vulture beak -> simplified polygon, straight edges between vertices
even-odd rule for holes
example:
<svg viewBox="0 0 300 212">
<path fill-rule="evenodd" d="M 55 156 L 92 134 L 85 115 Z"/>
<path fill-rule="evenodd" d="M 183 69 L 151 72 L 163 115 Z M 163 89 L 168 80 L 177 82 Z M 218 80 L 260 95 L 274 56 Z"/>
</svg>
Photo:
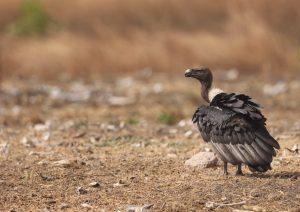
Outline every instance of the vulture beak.
<svg viewBox="0 0 300 212">
<path fill-rule="evenodd" d="M 187 69 L 185 72 L 185 77 L 192 77 L 192 71 L 193 73 L 192 69 Z"/>
</svg>

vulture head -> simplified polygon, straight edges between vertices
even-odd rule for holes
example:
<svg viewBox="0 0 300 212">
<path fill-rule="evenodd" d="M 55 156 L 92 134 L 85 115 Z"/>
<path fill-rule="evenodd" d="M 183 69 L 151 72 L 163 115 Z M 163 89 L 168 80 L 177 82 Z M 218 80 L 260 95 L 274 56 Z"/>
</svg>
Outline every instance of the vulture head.
<svg viewBox="0 0 300 212">
<path fill-rule="evenodd" d="M 213 77 L 213 76 L 209 68 L 203 67 L 199 67 L 201 68 L 197 68 L 187 69 L 185 72 L 185 77 L 191 77 L 196 79 L 200 81 L 201 85 L 201 94 L 204 100 L 208 102 L 208 103 L 210 102 L 209 93 L 210 90 L 212 85 Z"/>
</svg>

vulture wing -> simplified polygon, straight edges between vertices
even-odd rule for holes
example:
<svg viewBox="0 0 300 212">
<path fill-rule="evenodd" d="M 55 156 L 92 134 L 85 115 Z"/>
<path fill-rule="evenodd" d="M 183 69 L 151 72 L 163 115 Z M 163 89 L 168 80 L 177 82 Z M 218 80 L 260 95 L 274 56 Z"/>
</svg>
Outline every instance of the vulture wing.
<svg viewBox="0 0 300 212">
<path fill-rule="evenodd" d="M 261 121 L 265 124 L 266 119 L 262 114 L 260 110 L 260 106 L 254 102 L 253 101 L 252 102 L 250 97 L 243 94 L 238 94 L 238 95 L 234 93 L 229 94 L 223 93 L 219 93 L 221 94 L 216 95 L 210 104 L 210 106 L 213 106 L 218 107 L 222 109 L 228 109 L 233 111 L 247 116 L 253 120 L 257 121 Z"/>
<path fill-rule="evenodd" d="M 214 150 L 219 157 L 224 161 L 234 164 L 238 164 L 243 163 L 249 165 L 250 169 L 252 168 L 258 171 L 265 171 L 269 169 L 272 158 L 276 153 L 274 148 L 279 149 L 280 147 L 276 140 L 270 135 L 265 127 L 265 121 L 254 121 L 251 114 L 238 112 L 234 109 L 228 109 L 226 108 L 222 109 L 210 106 L 201 106 L 196 111 L 193 117 L 193 122 L 197 124 L 203 138 L 205 142 L 211 143 Z M 250 104 L 246 102 L 240 103 L 239 98 L 232 98 L 235 99 L 233 103 L 243 105 L 241 104 Z M 240 109 L 241 107 L 236 106 L 235 108 Z M 253 106 L 254 110 L 256 107 L 254 104 Z"/>
</svg>

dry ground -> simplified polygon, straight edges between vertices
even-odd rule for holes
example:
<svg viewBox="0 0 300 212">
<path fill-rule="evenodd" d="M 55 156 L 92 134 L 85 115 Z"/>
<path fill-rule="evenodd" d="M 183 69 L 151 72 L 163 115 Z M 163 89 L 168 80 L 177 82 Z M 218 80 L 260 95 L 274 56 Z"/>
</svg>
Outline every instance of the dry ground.
<svg viewBox="0 0 300 212">
<path fill-rule="evenodd" d="M 273 170 L 263 174 L 253 174 L 244 166 L 245 176 L 237 177 L 231 175 L 224 178 L 221 167 L 199 170 L 185 169 L 184 164 L 185 160 L 207 147 L 199 136 L 197 130 L 191 123 L 191 115 L 198 104 L 204 104 L 199 99 L 198 84 L 178 74 L 170 76 L 153 74 L 148 69 L 130 76 L 113 80 L 84 82 L 62 79 L 58 82 L 49 82 L 8 80 L 2 82 L 0 118 L 1 129 L 0 142 L 1 146 L 0 177 L 0 211 L 82 211 L 86 210 L 97 211 L 126 211 L 131 204 L 141 206 L 149 203 L 152 211 L 230 211 L 237 209 L 260 211 L 300 211 L 300 159 L 298 154 L 286 151 L 285 147 L 292 148 L 296 143 L 300 143 L 300 121 L 299 75 L 289 76 L 282 79 L 281 93 L 269 97 L 262 91 L 267 89 L 265 84 L 274 85 L 280 79 L 271 75 L 248 76 L 239 76 L 237 80 L 227 81 L 220 73 L 216 78 L 216 84 L 228 91 L 240 91 L 255 97 L 264 107 L 264 112 L 268 118 L 268 129 L 278 139 L 282 147 L 273 165 Z M 99 186 L 93 187 L 88 184 L 99 181 Z M 238 205 L 220 206 L 221 203 L 227 204 L 238 203 Z M 230 166 L 230 172 L 234 174 L 234 168 Z"/>
</svg>

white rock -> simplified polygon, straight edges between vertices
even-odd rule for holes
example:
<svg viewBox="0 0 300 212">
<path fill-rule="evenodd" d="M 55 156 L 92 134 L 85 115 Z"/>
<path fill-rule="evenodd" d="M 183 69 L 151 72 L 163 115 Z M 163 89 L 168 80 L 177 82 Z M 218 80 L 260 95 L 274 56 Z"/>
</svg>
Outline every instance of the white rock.
<svg viewBox="0 0 300 212">
<path fill-rule="evenodd" d="M 291 150 L 297 153 L 299 152 L 300 148 L 300 144 L 295 144 L 292 148 Z"/>
<path fill-rule="evenodd" d="M 192 136 L 193 132 L 192 130 L 188 130 L 184 135 L 186 136 L 184 137 L 190 138 Z"/>
<path fill-rule="evenodd" d="M 153 85 L 153 89 L 154 93 L 161 93 L 162 92 L 164 88 L 162 84 L 161 83 L 157 83 Z"/>
<path fill-rule="evenodd" d="M 71 161 L 67 159 L 62 159 L 64 160 L 55 161 L 52 163 L 54 166 L 69 167 L 71 166 L 72 162 Z"/>
<path fill-rule="evenodd" d="M 153 204 L 147 204 L 142 206 L 134 205 L 128 205 L 127 210 L 127 212 L 144 212 L 152 210 L 150 209 L 155 205 Z"/>
<path fill-rule="evenodd" d="M 92 206 L 86 203 L 82 203 L 81 205 L 83 208 L 87 208 L 91 209 L 92 207 Z"/>
<path fill-rule="evenodd" d="M 217 165 L 218 160 L 216 156 L 213 152 L 200 152 L 198 153 L 189 159 L 185 161 L 185 166 L 188 167 L 200 168 L 200 169 L 212 167 L 216 167 Z"/>
<path fill-rule="evenodd" d="M 100 183 L 96 181 L 92 182 L 89 184 L 89 187 L 100 187 Z"/>
<path fill-rule="evenodd" d="M 169 132 L 171 134 L 175 134 L 179 131 L 178 130 L 174 128 L 175 129 L 170 129 Z"/>
<path fill-rule="evenodd" d="M 273 85 L 269 84 L 264 85 L 263 89 L 263 93 L 267 96 L 274 96 L 279 94 L 284 93 L 288 90 L 287 85 L 287 84 L 281 81 Z"/>
<path fill-rule="evenodd" d="M 239 75 L 239 74 L 238 70 L 234 69 L 231 69 L 225 72 L 224 73 L 222 76 L 223 80 L 232 81 L 237 79 Z"/>
<path fill-rule="evenodd" d="M 187 125 L 185 120 L 180 120 L 182 121 L 179 121 L 178 125 L 179 127 L 183 127 Z"/>
<path fill-rule="evenodd" d="M 4 144 L 0 144 L 0 155 L 5 156 L 7 156 L 9 152 L 9 144 L 7 143 L 2 143 Z"/>
<path fill-rule="evenodd" d="M 108 99 L 108 103 L 113 106 L 123 106 L 133 104 L 135 101 L 136 100 L 130 97 L 113 96 L 112 96 Z"/>
</svg>

